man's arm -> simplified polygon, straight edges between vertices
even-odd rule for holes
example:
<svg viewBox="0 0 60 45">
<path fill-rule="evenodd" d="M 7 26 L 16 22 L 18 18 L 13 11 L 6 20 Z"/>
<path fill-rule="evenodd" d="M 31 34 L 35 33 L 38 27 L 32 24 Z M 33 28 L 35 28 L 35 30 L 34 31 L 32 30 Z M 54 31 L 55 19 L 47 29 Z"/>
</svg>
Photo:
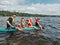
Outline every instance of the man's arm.
<svg viewBox="0 0 60 45">
<path fill-rule="evenodd" d="M 39 23 L 38 23 L 40 28 L 41 28 L 42 31 L 42 25 Z"/>
<path fill-rule="evenodd" d="M 7 23 L 12 27 L 13 27 L 8 20 Z"/>
</svg>

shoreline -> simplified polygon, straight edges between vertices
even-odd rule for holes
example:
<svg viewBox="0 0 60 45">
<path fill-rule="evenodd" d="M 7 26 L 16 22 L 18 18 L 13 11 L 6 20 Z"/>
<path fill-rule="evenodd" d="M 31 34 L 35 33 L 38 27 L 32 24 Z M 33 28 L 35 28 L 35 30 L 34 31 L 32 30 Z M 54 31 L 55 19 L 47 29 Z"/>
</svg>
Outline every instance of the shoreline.
<svg viewBox="0 0 60 45">
<path fill-rule="evenodd" d="M 5 11 L 0 11 L 0 16 L 11 16 L 15 14 L 16 16 L 25 17 L 60 17 L 60 15 L 53 15 L 41 14 L 32 14 L 19 12 L 15 12 Z"/>
</svg>

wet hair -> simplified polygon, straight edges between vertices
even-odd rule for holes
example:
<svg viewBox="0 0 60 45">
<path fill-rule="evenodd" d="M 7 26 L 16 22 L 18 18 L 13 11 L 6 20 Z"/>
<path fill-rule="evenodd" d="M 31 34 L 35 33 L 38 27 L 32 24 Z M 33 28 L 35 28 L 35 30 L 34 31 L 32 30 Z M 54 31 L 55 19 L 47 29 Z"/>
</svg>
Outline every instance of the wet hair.
<svg viewBox="0 0 60 45">
<path fill-rule="evenodd" d="M 23 19 L 25 18 L 21 18 L 21 22 L 22 20 Z"/>
<path fill-rule="evenodd" d="M 25 18 L 20 18 L 23 19 Z"/>
<path fill-rule="evenodd" d="M 35 18 L 35 20 L 40 20 L 40 18 Z"/>
</svg>

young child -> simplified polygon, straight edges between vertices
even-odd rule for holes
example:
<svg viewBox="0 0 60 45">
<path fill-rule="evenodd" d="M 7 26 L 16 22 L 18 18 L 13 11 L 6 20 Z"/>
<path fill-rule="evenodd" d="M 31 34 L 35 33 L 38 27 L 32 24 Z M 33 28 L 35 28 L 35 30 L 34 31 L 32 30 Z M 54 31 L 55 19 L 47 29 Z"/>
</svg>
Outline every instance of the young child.
<svg viewBox="0 0 60 45">
<path fill-rule="evenodd" d="M 42 27 L 42 26 L 40 22 L 40 19 L 39 18 L 35 18 L 35 26 L 40 27 L 42 31 Z"/>
<path fill-rule="evenodd" d="M 18 26 L 19 28 L 23 28 L 26 27 L 26 23 L 24 18 L 21 18 L 20 23 Z"/>
</svg>

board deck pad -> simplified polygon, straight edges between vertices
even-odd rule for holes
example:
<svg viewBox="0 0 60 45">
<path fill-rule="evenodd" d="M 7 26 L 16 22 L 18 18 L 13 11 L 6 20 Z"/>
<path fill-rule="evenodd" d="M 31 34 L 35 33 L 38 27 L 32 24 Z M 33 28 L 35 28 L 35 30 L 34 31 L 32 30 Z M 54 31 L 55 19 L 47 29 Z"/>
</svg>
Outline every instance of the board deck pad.
<svg viewBox="0 0 60 45">
<path fill-rule="evenodd" d="M 14 28 L 9 29 L 2 27 L 0 27 L 0 32 L 12 32 L 18 30 L 16 28 L 12 29 Z M 22 30 L 27 31 L 34 31 L 35 29 L 31 27 L 32 28 L 24 27 L 26 28 L 22 28 Z"/>
</svg>

